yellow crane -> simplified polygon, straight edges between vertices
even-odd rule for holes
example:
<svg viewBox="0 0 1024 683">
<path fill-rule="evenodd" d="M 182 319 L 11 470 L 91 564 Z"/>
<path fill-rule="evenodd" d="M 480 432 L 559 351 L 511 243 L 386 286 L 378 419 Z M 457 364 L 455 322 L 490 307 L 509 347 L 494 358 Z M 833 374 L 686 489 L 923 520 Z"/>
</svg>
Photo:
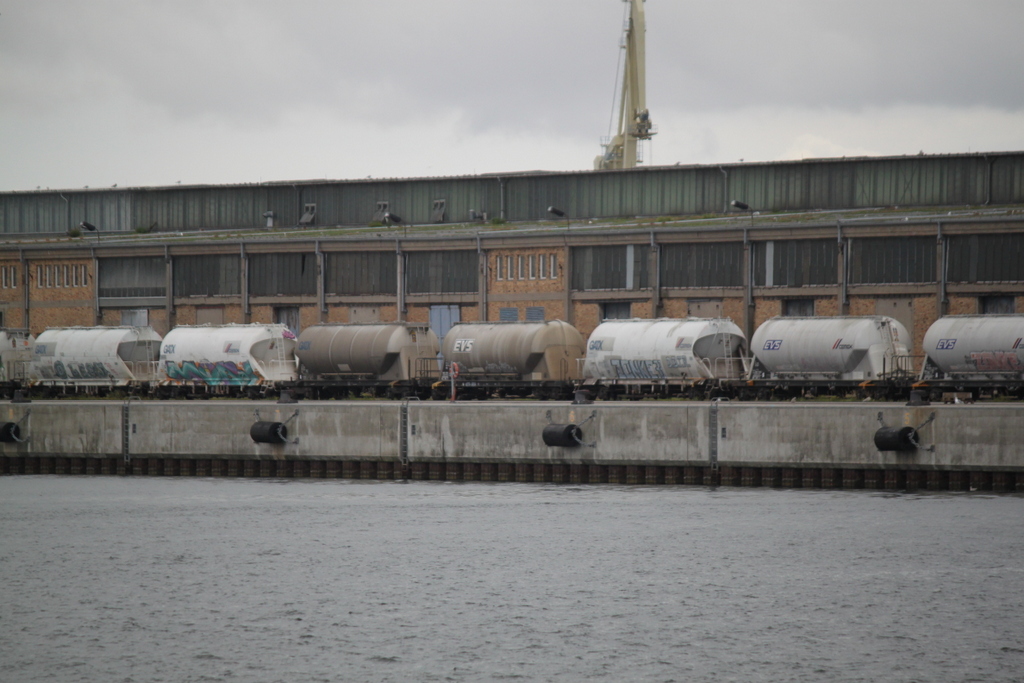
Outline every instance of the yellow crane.
<svg viewBox="0 0 1024 683">
<path fill-rule="evenodd" d="M 621 93 L 619 103 L 618 131 L 607 143 L 603 143 L 604 153 L 596 157 L 594 164 L 595 169 L 616 169 L 636 167 L 638 159 L 637 150 L 639 140 L 648 140 L 656 133 L 646 105 L 645 82 L 645 25 L 644 0 L 623 0 L 630 4 L 628 21 L 625 22 L 623 46 L 625 54 Z"/>
</svg>

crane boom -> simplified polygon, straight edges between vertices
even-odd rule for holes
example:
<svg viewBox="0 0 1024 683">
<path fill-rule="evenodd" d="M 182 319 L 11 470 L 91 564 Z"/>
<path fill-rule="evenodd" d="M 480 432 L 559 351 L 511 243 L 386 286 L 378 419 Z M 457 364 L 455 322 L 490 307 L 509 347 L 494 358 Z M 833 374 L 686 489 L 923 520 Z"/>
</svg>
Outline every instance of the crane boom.
<svg viewBox="0 0 1024 683">
<path fill-rule="evenodd" d="M 604 147 L 604 153 L 595 158 L 595 169 L 634 168 L 637 164 L 637 141 L 650 139 L 655 133 L 646 104 L 645 34 L 646 30 L 644 7 L 645 0 L 623 0 L 630 3 L 630 15 L 625 27 L 624 48 L 626 52 L 622 88 L 619 101 L 618 131 Z"/>
</svg>

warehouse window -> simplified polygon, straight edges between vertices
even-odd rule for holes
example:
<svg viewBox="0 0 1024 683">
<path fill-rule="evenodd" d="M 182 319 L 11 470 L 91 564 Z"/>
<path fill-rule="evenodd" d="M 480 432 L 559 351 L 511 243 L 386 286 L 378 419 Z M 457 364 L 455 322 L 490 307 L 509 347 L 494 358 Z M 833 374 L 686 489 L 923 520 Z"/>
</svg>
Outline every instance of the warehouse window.
<svg viewBox="0 0 1024 683">
<path fill-rule="evenodd" d="M 7 289 L 8 287 L 8 269 L 5 265 L 3 268 L 0 268 L 0 279 L 2 279 L 2 288 Z"/>
<path fill-rule="evenodd" d="M 541 255 L 538 257 L 539 279 L 547 279 L 547 265 L 548 259 L 546 255 Z"/>
<path fill-rule="evenodd" d="M 814 299 L 793 299 L 783 300 L 782 305 L 782 315 L 788 317 L 810 317 L 814 315 Z"/>
<path fill-rule="evenodd" d="M 52 279 L 53 271 L 52 266 L 48 265 L 45 268 L 45 287 L 50 288 L 52 287 Z"/>
<path fill-rule="evenodd" d="M 69 266 L 65 264 L 62 268 L 63 278 L 63 282 L 65 287 L 70 287 L 69 270 Z"/>
<path fill-rule="evenodd" d="M 600 304 L 601 315 L 601 319 L 605 320 L 626 319 L 631 319 L 631 302 L 606 302 Z"/>
<path fill-rule="evenodd" d="M 551 254 L 549 260 L 549 267 L 550 279 L 554 280 L 557 279 L 557 255 Z"/>
<path fill-rule="evenodd" d="M 1016 312 L 1015 307 L 1015 298 L 1011 296 L 996 295 L 998 296 L 985 296 L 979 297 L 979 309 L 982 314 L 1013 314 Z"/>
<path fill-rule="evenodd" d="M 71 267 L 72 281 L 72 287 L 79 287 L 79 266 L 75 265 Z"/>
<path fill-rule="evenodd" d="M 506 276 L 507 280 L 513 280 L 513 256 L 506 256 Z"/>
<path fill-rule="evenodd" d="M 519 309 L 516 307 L 501 307 L 499 310 L 499 320 L 503 322 L 514 322 L 519 320 Z"/>
<path fill-rule="evenodd" d="M 503 280 L 502 267 L 502 257 L 498 256 L 495 260 L 495 280 Z"/>
<path fill-rule="evenodd" d="M 520 255 L 517 258 L 517 279 L 521 280 L 525 279 L 524 264 L 524 257 Z"/>
<path fill-rule="evenodd" d="M 127 309 L 120 312 L 120 324 L 124 326 L 140 327 L 144 327 L 149 325 L 148 309 Z"/>
<path fill-rule="evenodd" d="M 18 272 L 16 266 L 11 266 L 9 276 L 10 284 L 11 288 L 17 289 L 18 285 Z"/>
<path fill-rule="evenodd" d="M 543 306 L 526 306 L 526 321 L 531 322 L 543 322 L 545 319 L 545 310 Z"/>
<path fill-rule="evenodd" d="M 536 263 L 537 255 L 529 255 L 529 279 L 533 280 L 536 279 Z"/>
</svg>

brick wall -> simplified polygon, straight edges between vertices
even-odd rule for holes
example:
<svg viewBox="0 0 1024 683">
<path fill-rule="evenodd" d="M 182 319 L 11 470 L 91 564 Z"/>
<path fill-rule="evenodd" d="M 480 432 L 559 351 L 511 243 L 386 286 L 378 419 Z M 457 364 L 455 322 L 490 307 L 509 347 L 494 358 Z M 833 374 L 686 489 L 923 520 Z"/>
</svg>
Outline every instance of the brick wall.
<svg viewBox="0 0 1024 683">
<path fill-rule="evenodd" d="M 488 302 L 488 321 L 499 321 L 501 308 L 516 308 L 519 313 L 518 318 L 521 322 L 526 320 L 526 307 L 542 306 L 545 310 L 545 320 L 566 320 L 563 300 L 524 300 L 508 302 Z"/>
<path fill-rule="evenodd" d="M 564 248 L 537 248 L 535 249 L 501 249 L 488 252 L 488 292 L 498 294 L 540 292 L 554 292 L 565 291 L 565 266 L 566 260 Z M 553 280 L 548 269 L 546 278 L 540 279 L 539 257 L 546 258 L 546 265 L 550 266 L 550 258 L 553 254 L 557 259 L 557 275 Z M 530 256 L 535 258 L 534 279 L 529 278 Z M 513 270 L 511 279 L 507 270 L 508 257 L 512 258 Z M 523 264 L 522 278 L 520 278 L 518 264 L 521 256 Z M 498 279 L 498 263 L 499 259 L 501 263 L 500 272 L 502 279 Z"/>
</svg>

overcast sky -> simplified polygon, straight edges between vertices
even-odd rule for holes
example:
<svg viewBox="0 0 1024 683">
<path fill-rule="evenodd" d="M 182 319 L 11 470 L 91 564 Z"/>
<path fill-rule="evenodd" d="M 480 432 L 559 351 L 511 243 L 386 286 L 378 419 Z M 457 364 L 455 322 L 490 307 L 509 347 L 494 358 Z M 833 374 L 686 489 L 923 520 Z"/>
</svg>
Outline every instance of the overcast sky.
<svg viewBox="0 0 1024 683">
<path fill-rule="evenodd" d="M 610 125 L 626 4 L 619 0 L 0 0 L 0 190 L 244 182 L 425 176 L 590 168 Z M 647 103 L 659 132 L 644 151 L 648 165 L 725 163 L 822 157 L 1024 150 L 1024 0 L 843 0 L 648 0 L 647 13 Z"/>
</svg>

